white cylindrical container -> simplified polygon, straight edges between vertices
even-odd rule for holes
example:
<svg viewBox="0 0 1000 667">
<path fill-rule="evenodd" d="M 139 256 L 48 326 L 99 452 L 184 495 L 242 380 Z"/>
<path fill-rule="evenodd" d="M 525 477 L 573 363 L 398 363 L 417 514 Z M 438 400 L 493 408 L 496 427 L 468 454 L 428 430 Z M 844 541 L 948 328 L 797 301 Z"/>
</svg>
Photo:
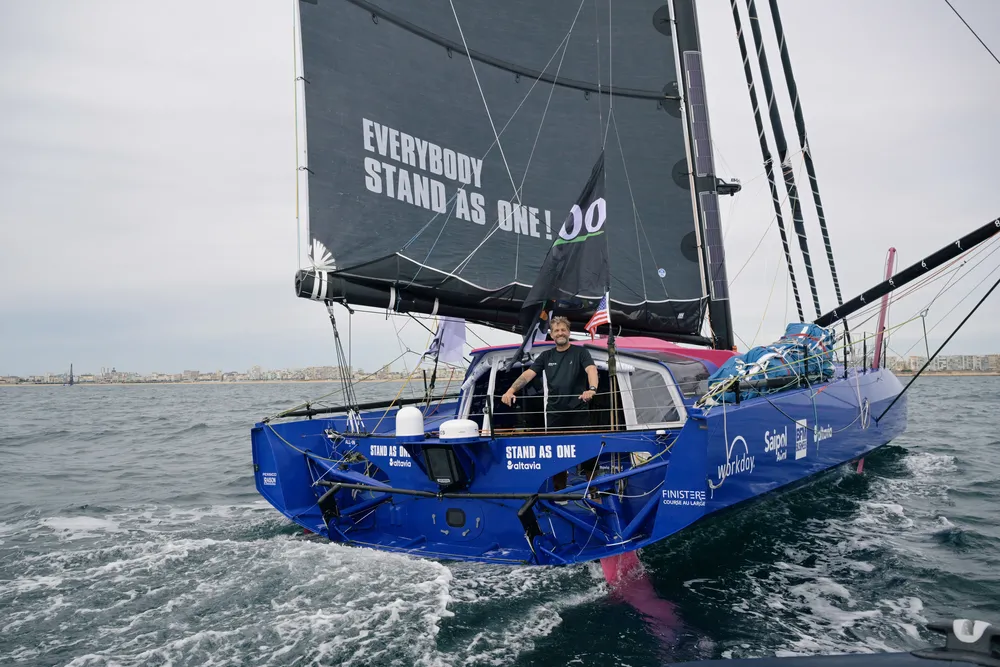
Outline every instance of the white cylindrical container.
<svg viewBox="0 0 1000 667">
<path fill-rule="evenodd" d="M 407 442 L 424 441 L 424 426 L 423 413 L 419 408 L 412 406 L 404 406 L 397 411 L 396 418 L 396 426 L 395 433 L 397 440 Z"/>
<path fill-rule="evenodd" d="M 441 441 L 446 442 L 458 443 L 475 441 L 479 439 L 479 428 L 476 422 L 468 419 L 452 419 L 441 424 L 439 431 L 439 437 Z"/>
</svg>

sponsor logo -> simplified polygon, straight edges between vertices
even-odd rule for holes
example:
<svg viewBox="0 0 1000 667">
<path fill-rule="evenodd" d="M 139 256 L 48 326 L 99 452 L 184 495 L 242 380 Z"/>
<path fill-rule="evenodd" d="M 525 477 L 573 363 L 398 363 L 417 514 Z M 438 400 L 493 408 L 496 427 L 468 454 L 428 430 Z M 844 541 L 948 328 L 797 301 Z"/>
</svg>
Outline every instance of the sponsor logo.
<svg viewBox="0 0 1000 667">
<path fill-rule="evenodd" d="M 796 420 L 795 443 L 795 459 L 798 460 L 806 457 L 808 450 L 808 424 L 806 419 Z"/>
<path fill-rule="evenodd" d="M 575 444 L 561 444 L 554 447 L 551 445 L 541 445 L 509 446 L 505 447 L 505 458 L 509 460 L 514 459 L 558 458 L 562 459 L 571 458 L 576 458 L 577 454 Z"/>
<path fill-rule="evenodd" d="M 662 491 L 662 502 L 664 505 L 681 506 L 693 506 L 704 507 L 706 503 L 706 492 L 702 490 L 698 491 L 694 490 L 681 490 L 667 489 Z"/>
<path fill-rule="evenodd" d="M 507 469 L 516 471 L 527 470 L 541 470 L 541 464 L 536 461 L 529 462 L 521 461 L 513 462 L 515 461 L 507 460 Z"/>
<path fill-rule="evenodd" d="M 395 464 L 392 463 L 392 457 L 398 457 L 406 459 L 411 458 L 409 452 L 403 447 L 395 445 L 382 445 L 370 444 L 369 457 L 390 457 L 390 465 L 395 465 L 401 467 L 410 467 L 409 462 L 398 462 Z"/>
<path fill-rule="evenodd" d="M 833 430 L 831 426 L 827 425 L 826 427 L 817 427 L 814 432 L 814 442 L 817 443 L 830 438 L 833 436 Z"/>
<path fill-rule="evenodd" d="M 787 426 L 781 431 L 776 430 L 772 431 L 765 431 L 764 437 L 765 445 L 765 453 L 775 453 L 775 461 L 781 461 L 786 460 L 787 456 L 788 434 Z"/>
<path fill-rule="evenodd" d="M 412 462 L 409 460 L 404 460 L 400 459 L 390 458 L 389 461 L 389 467 L 404 467 L 408 468 L 412 467 Z"/>
<path fill-rule="evenodd" d="M 725 463 L 718 466 L 717 473 L 719 484 L 723 483 L 726 479 L 732 476 L 753 472 L 755 457 L 749 454 L 749 448 L 745 439 L 743 436 L 736 436 L 727 448 L 727 459 Z"/>
<path fill-rule="evenodd" d="M 276 473 L 262 473 L 262 479 L 263 485 L 276 486 L 276 480 L 277 476 Z"/>
</svg>

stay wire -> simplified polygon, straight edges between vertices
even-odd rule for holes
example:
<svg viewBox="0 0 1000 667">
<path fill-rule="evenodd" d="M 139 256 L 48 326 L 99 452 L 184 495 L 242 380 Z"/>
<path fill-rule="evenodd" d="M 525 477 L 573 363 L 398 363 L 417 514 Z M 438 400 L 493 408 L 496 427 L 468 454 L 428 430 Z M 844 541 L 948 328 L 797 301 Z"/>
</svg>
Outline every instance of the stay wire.
<svg viewBox="0 0 1000 667">
<path fill-rule="evenodd" d="M 917 378 L 923 373 L 933 360 L 944 348 L 992 293 L 1000 283 L 1000 277 L 991 287 L 935 352 L 924 364 L 918 372 L 914 375 L 903 389 L 886 408 L 875 420 L 876 425 L 905 393 Z"/>
<path fill-rule="evenodd" d="M 952 10 L 986 50 L 998 64 L 1000 64 L 1000 60 L 978 35 L 975 31 L 954 7 L 949 0 L 945 0 L 945 2 Z"/>
</svg>

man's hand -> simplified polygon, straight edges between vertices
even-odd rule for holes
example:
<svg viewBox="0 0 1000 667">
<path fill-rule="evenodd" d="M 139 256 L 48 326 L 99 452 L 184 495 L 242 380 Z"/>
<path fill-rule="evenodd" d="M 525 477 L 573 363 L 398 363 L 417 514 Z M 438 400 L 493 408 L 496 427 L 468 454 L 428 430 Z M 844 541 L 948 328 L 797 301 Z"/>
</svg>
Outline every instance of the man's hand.
<svg viewBox="0 0 1000 667">
<path fill-rule="evenodd" d="M 502 403 L 509 407 L 513 405 L 516 401 L 516 398 L 514 394 L 511 390 L 508 390 L 501 398 Z"/>
<path fill-rule="evenodd" d="M 581 394 L 579 398 L 585 402 L 589 402 L 596 395 L 595 391 L 588 389 Z"/>
</svg>

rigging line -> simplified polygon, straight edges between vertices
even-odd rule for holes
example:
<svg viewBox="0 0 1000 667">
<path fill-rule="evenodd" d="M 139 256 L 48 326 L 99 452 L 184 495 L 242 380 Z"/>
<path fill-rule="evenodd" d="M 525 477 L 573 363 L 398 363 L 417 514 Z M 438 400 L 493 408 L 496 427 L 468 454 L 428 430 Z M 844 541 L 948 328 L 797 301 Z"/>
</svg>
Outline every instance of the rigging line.
<svg viewBox="0 0 1000 667">
<path fill-rule="evenodd" d="M 564 36 L 553 52 L 540 75 L 533 80 L 531 86 L 500 131 L 489 148 L 483 154 L 480 159 L 484 161 L 494 147 L 498 146 L 499 135 L 503 135 L 533 91 L 535 87 L 548 69 L 555 57 L 568 41 L 572 33 L 572 27 Z M 461 267 L 470 259 L 475 252 L 499 230 L 499 218 L 493 224 L 481 244 L 453 270 L 460 272 Z M 441 213 L 436 213 L 407 243 L 404 249 L 418 238 Z M 448 207 L 457 196 L 457 191 L 448 201 Z"/>
<path fill-rule="evenodd" d="M 600 29 L 598 13 L 598 0 L 594 0 L 595 20 L 595 41 L 597 60 L 597 71 L 598 75 L 597 79 L 598 97 L 599 120 L 598 127 L 598 136 L 602 135 L 604 130 L 603 117 L 603 102 L 601 98 L 601 86 L 602 82 L 601 65 L 600 38 Z"/>
<path fill-rule="evenodd" d="M 925 310 L 930 308 L 936 300 L 963 278 L 970 274 L 998 250 L 1000 250 L 1000 237 L 995 237 L 988 242 L 977 248 L 957 267 L 952 270 L 952 278 L 958 275 L 962 267 L 987 248 L 991 244 L 996 246 L 984 257 L 971 267 L 960 277 L 953 284 L 950 278 L 935 297 L 920 311 Z M 952 263 L 957 262 L 959 258 L 956 258 Z"/>
<path fill-rule="evenodd" d="M 976 38 L 979 42 L 982 45 L 998 64 L 1000 64 L 1000 60 L 978 35 L 949 1 L 950 0 L 945 0 L 945 2 L 965 25 Z"/>
<path fill-rule="evenodd" d="M 474 61 L 469 51 L 465 36 L 454 5 L 454 0 L 449 0 L 453 15 L 455 19 L 477 86 L 496 141 L 498 149 L 500 152 L 518 204 L 521 203 L 511 171 L 501 144 L 499 138 L 484 92 L 477 74 Z"/>
<path fill-rule="evenodd" d="M 788 159 L 788 151 L 779 108 L 774 95 L 774 91 L 756 8 L 755 0 L 746 0 L 752 35 L 762 79 L 772 132 L 777 150 L 784 184 L 789 196 L 792 214 L 793 228 L 798 239 L 799 250 L 802 257 L 817 319 L 822 315 L 815 275 L 813 269 L 799 196 L 793 170 Z"/>
<path fill-rule="evenodd" d="M 609 68 L 609 85 L 608 89 L 609 101 L 609 121 L 604 130 L 602 142 L 602 148 L 606 146 L 608 133 L 610 129 L 611 117 L 613 110 L 614 93 L 613 78 L 612 43 L 612 26 L 611 11 L 612 1 L 608 0 L 608 27 L 609 33 L 608 38 Z M 605 184 L 607 175 L 605 171 Z"/>
<path fill-rule="evenodd" d="M 617 140 L 622 160 L 624 172 L 632 205 L 636 235 L 637 248 L 640 248 L 639 229 L 640 225 L 638 212 L 628 171 L 623 148 L 621 143 L 616 120 L 615 121 L 613 111 L 609 111 L 609 128 L 614 122 Z M 645 299 L 647 292 L 645 281 L 645 273 L 643 267 L 642 252 L 637 252 L 643 291 L 643 298 Z M 662 279 L 660 281 L 666 294 L 666 288 Z M 647 236 L 647 246 L 651 245 L 650 244 Z M 644 229 L 642 234 L 645 236 Z"/>
<path fill-rule="evenodd" d="M 940 324 L 960 305 L 970 296 L 972 295 L 973 291 L 994 274 L 1000 268 L 1000 264 L 999 264 L 979 281 L 973 288 L 933 325 L 928 330 L 928 334 L 930 333 Z"/>
<path fill-rule="evenodd" d="M 527 162 L 522 180 L 517 191 L 519 195 L 523 190 L 524 184 L 527 178 L 528 171 L 540 136 L 551 101 L 559 76 L 569 44 L 569 40 L 574 29 L 585 0 L 581 0 L 576 14 L 568 32 L 563 42 L 563 48 L 554 78 L 538 128 Z"/>
<path fill-rule="evenodd" d="M 757 243 L 750 255 L 740 269 L 730 281 L 731 286 L 732 285 L 754 257 L 771 228 L 771 223 L 777 221 L 779 225 L 779 231 L 782 232 L 782 240 L 784 248 L 786 252 L 786 263 L 790 266 L 791 257 L 789 253 L 783 231 L 783 224 L 780 213 L 777 213 L 770 218 L 763 234 Z M 798 298 L 798 291 L 795 283 L 794 274 L 791 274 L 791 280 L 793 289 L 796 295 L 796 304 L 799 308 L 800 321 L 804 321 L 802 314 L 800 302 Z M 788 200 L 787 192 L 785 196 L 778 205 L 782 207 Z M 776 195 L 776 190 L 772 190 L 772 194 Z"/>
<path fill-rule="evenodd" d="M 498 146 L 499 139 L 499 135 L 502 135 L 530 96 L 534 88 L 542 78 L 541 74 L 540 76 L 534 79 L 528 91 L 524 96 L 508 120 L 501 129 L 498 136 L 496 136 L 493 142 L 480 159 L 485 160 L 494 147 Z M 570 29 L 553 52 L 543 69 L 542 74 L 546 71 L 558 53 L 560 48 L 563 47 L 563 55 L 568 45 L 568 41 L 572 33 L 572 25 Z M 427 227 L 434 220 L 441 214 L 436 214 L 432 218 L 407 244 L 408 245 L 414 241 Z M 499 219 L 493 225 L 484 242 L 496 232 L 499 228 Z M 457 192 L 449 201 L 449 205 L 457 197 Z M 583 3 L 586 0 L 581 0 L 581 8 Z M 514 192 L 519 195 L 519 189 Z M 466 258 L 460 265 L 470 258 Z M 553 89 L 556 84 L 553 82 Z"/>
<path fill-rule="evenodd" d="M 756 340 L 759 335 L 767 314 L 768 309 L 771 301 L 779 272 L 781 268 L 781 263 L 780 261 L 776 263 L 776 268 L 770 291 L 763 311 L 760 323 L 756 332 L 752 340 L 752 345 L 756 343 Z"/>
<path fill-rule="evenodd" d="M 540 72 L 476 51 L 469 51 L 457 43 L 407 21 L 366 0 L 345 0 L 348 2 L 382 18 L 408 32 L 447 49 L 469 57 L 486 65 L 518 75 L 549 81 L 544 72 Z M 679 100 L 678 96 L 666 95 L 658 90 L 646 90 L 623 88 L 615 91 L 618 95 L 632 98 L 659 101 L 665 99 Z M 560 86 L 586 92 L 597 92 L 596 88 L 591 82 L 563 79 L 559 84 Z M 313 0 L 304 0 L 313 4 Z"/>
<path fill-rule="evenodd" d="M 932 361 L 943 349 L 985 301 L 1000 283 L 1000 277 L 997 280 L 959 324 L 956 328 L 940 346 L 931 357 L 929 357 L 921 369 L 914 375 L 903 389 L 893 400 L 881 414 L 875 420 L 877 425 L 885 415 L 895 404 L 898 400 L 909 388 L 921 373 L 929 366 Z"/>
<path fill-rule="evenodd" d="M 953 284 L 951 281 L 971 259 L 984 250 L 991 243 L 996 244 L 997 237 L 970 251 L 968 256 L 963 260 L 961 255 L 953 259 L 949 263 L 935 269 L 928 274 L 920 278 L 919 281 L 906 287 L 900 294 L 899 300 L 914 293 L 931 283 L 941 279 L 946 274 L 952 274 L 945 286 L 933 300 L 928 305 L 914 313 L 914 317 L 928 309 L 937 298 L 956 285 L 962 280 L 968 276 L 996 251 L 1000 249 L 1000 244 L 963 274 Z M 867 307 L 859 311 L 858 315 L 868 315 L 861 323 L 862 325 L 868 323 L 877 315 L 879 308 L 879 302 L 875 301 Z M 948 268 L 960 261 L 962 262 L 958 267 Z M 984 281 L 980 280 L 976 287 Z"/>
<path fill-rule="evenodd" d="M 762 119 L 762 115 L 753 75 L 746 39 L 743 32 L 737 0 L 731 0 L 731 6 L 741 54 L 743 61 L 745 78 L 752 109 L 765 171 L 785 257 L 799 321 L 805 321 L 804 313 L 795 275 L 788 237 L 785 228 L 782 207 L 782 201 L 779 197 L 774 175 L 773 160 L 768 144 Z"/>
<path fill-rule="evenodd" d="M 964 275 L 953 283 L 949 285 L 948 283 L 937 296 L 935 296 L 931 303 L 924 308 L 917 311 L 922 317 L 928 310 L 933 303 L 945 291 L 958 284 L 959 281 L 971 274 L 973 270 L 989 257 L 989 255 L 966 271 Z M 961 303 L 980 285 L 994 273 L 1000 265 L 992 270 L 982 279 L 958 302 L 940 319 L 932 326 L 930 330 L 926 330 L 925 336 L 939 324 Z M 907 354 L 917 345 L 922 341 L 919 338 L 916 342 L 910 345 L 904 353 Z M 957 271 L 961 268 L 961 266 L 954 270 L 953 277 L 957 275 Z M 1000 245 L 990 253 L 991 256 L 996 250 L 1000 249 Z M 952 281 L 949 277 L 949 283 Z"/>
<path fill-rule="evenodd" d="M 550 105 L 569 44 L 568 37 L 572 34 L 585 0 L 581 1 L 564 43 L 563 49 L 544 109 L 539 124 L 533 144 L 528 158 L 520 185 L 516 192 L 519 202 L 530 167 L 545 120 Z M 519 250 L 521 234 L 517 234 L 516 239 L 514 279 L 517 280 L 519 261 Z"/>
<path fill-rule="evenodd" d="M 434 316 L 419 314 L 415 314 L 411 312 L 406 313 L 389 313 L 389 317 L 399 317 L 406 316 L 419 322 L 424 328 L 433 333 L 432 330 L 427 327 L 420 320 L 425 319 L 432 322 L 435 318 Z M 363 307 L 357 307 L 354 309 L 358 312 L 376 314 L 381 315 L 385 314 L 383 309 L 371 309 Z M 467 324 L 466 331 L 476 337 L 485 347 L 491 346 Z M 399 359 L 398 358 L 391 363 Z"/>
<path fill-rule="evenodd" d="M 448 223 L 452 217 L 452 213 L 457 210 L 457 204 L 454 208 L 449 205 L 456 199 L 461 188 L 459 188 L 445 207 L 448 212 L 437 236 L 425 256 L 424 261 L 418 264 L 418 268 L 413 277 L 406 285 L 411 286 L 416 282 L 417 278 L 425 265 L 429 263 L 429 259 L 441 237 Z M 437 213 L 424 227 L 418 235 L 431 224 L 431 222 L 441 214 Z M 411 242 L 418 237 L 415 235 Z"/>
<path fill-rule="evenodd" d="M 637 225 L 637 229 L 641 231 L 651 257 L 656 264 L 656 257 L 651 243 L 646 232 L 633 195 L 632 186 L 627 167 L 627 163 L 618 128 L 617 119 L 613 111 L 609 115 L 609 126 L 613 121 L 617 140 L 628 187 L 634 215 L 634 221 Z M 641 270 L 642 264 L 642 254 L 637 231 L 637 245 L 643 289 L 643 299 L 648 301 L 648 295 L 644 271 Z M 658 278 L 665 297 L 670 302 L 670 295 L 663 278 Z M 678 314 L 676 307 L 671 304 L 674 316 Z"/>
<path fill-rule="evenodd" d="M 262 420 L 264 422 L 268 422 L 273 419 L 282 418 L 284 414 L 308 407 L 309 403 L 302 403 L 277 413 Z M 312 402 L 320 402 L 329 397 L 339 395 L 343 393 L 343 389 L 337 389 L 318 397 Z M 368 380 L 376 376 L 379 371 L 376 371 L 359 378 L 358 382 Z M 394 363 L 404 356 L 407 352 L 405 352 L 389 362 L 389 366 Z"/>
<path fill-rule="evenodd" d="M 843 305 L 843 301 L 831 243 L 818 185 L 818 180 L 809 147 L 802 108 L 780 17 L 779 9 L 776 0 L 769 0 L 772 19 L 777 39 L 788 92 L 791 99 L 795 123 L 801 150 L 803 154 L 821 232 L 839 307 Z"/>
<path fill-rule="evenodd" d="M 935 269 L 929 273 L 919 278 L 919 280 L 901 289 L 900 298 L 903 298 L 918 291 L 927 285 L 940 279 L 945 275 L 949 273 L 953 274 L 959 270 L 968 262 L 964 260 L 960 266 L 953 268 L 948 268 L 953 264 L 960 261 L 961 257 L 957 257 L 950 262 Z M 866 324 L 876 317 L 880 309 L 880 300 L 876 300 L 858 311 L 855 315 L 859 317 L 865 316 L 865 319 L 860 322 L 860 326 Z M 922 312 L 919 309 L 917 313 Z"/>
</svg>

